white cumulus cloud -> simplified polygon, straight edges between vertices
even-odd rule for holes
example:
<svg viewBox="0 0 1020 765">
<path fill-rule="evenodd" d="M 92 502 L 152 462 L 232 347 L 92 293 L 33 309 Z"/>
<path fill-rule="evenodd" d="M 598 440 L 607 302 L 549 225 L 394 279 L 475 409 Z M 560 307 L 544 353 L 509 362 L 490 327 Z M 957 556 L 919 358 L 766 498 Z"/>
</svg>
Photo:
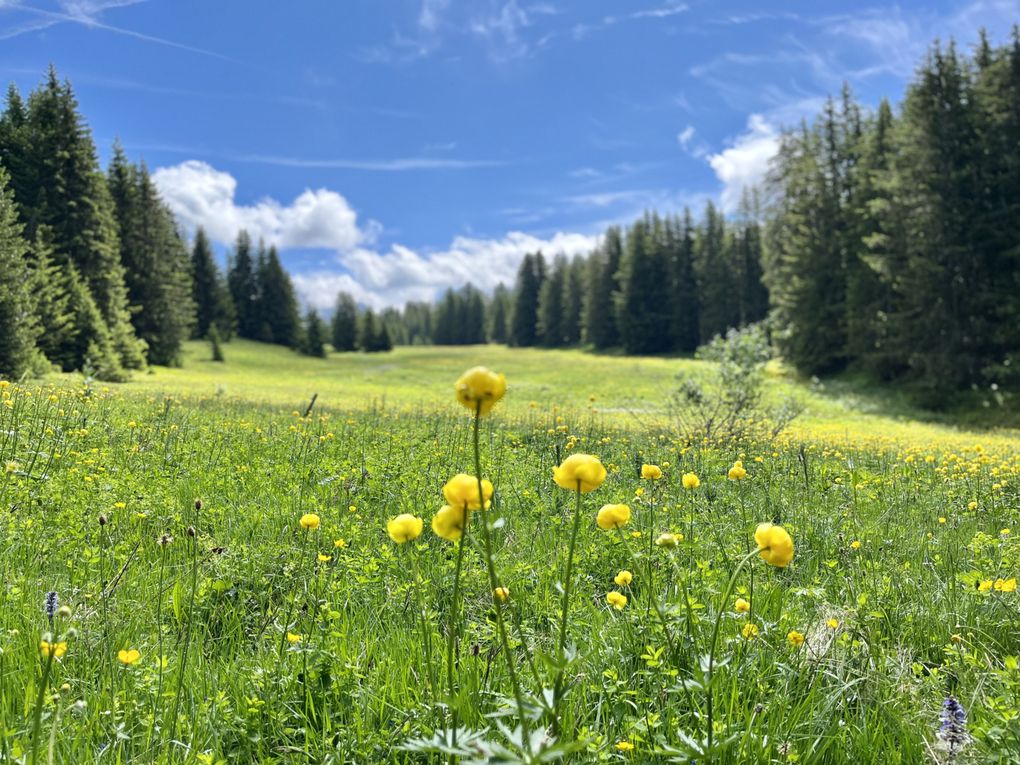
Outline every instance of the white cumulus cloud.
<svg viewBox="0 0 1020 765">
<path fill-rule="evenodd" d="M 239 205 L 235 200 L 237 181 L 231 174 L 214 168 L 205 162 L 190 160 L 177 165 L 158 169 L 153 173 L 153 179 L 163 197 L 188 231 L 202 225 L 213 240 L 225 243 L 231 243 L 240 229 L 247 229 L 256 240 L 260 238 L 281 248 L 295 247 L 349 249 L 372 239 L 376 224 L 369 223 L 365 228 L 359 227 L 356 213 L 341 194 L 327 189 L 307 189 L 289 204 L 283 204 L 271 198 L 265 198 L 251 205 Z"/>
<path fill-rule="evenodd" d="M 723 186 L 720 199 L 724 212 L 731 212 L 737 210 L 743 189 L 757 185 L 763 180 L 768 170 L 770 161 L 777 153 L 779 146 L 779 130 L 761 114 L 753 114 L 749 117 L 746 131 L 737 137 L 729 147 L 708 156 L 707 160 Z"/>
<path fill-rule="evenodd" d="M 237 179 L 201 161 L 190 160 L 177 165 L 158 169 L 152 175 L 163 197 L 183 225 L 191 231 L 202 225 L 213 240 L 231 246 L 240 228 L 281 248 L 313 248 L 333 250 L 337 268 L 293 274 L 295 286 L 305 303 L 326 312 L 332 310 L 338 290 L 350 292 L 358 302 L 376 308 L 403 304 L 410 300 L 432 301 L 447 287 L 457 288 L 468 282 L 486 291 L 501 283 L 512 284 L 524 254 L 541 251 L 548 256 L 586 254 L 596 246 L 598 237 L 564 231 L 545 238 L 514 230 L 497 239 L 458 236 L 443 250 L 419 252 L 397 243 L 382 252 L 371 247 L 379 225 L 374 222 L 359 226 L 356 214 L 342 195 L 330 189 L 306 190 L 288 205 L 267 197 L 251 205 L 236 204 Z"/>
</svg>

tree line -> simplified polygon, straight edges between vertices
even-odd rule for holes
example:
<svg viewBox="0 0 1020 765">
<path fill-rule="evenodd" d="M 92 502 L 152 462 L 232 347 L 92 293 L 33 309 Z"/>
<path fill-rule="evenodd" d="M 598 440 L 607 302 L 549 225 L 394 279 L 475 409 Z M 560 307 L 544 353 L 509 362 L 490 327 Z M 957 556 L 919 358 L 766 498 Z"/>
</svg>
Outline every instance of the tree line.
<svg viewBox="0 0 1020 765">
<path fill-rule="evenodd" d="M 104 174 L 96 149 L 69 82 L 61 82 L 52 66 L 43 84 L 23 99 L 16 86 L 9 87 L 0 126 L 0 376 L 15 377 L 56 367 L 65 371 L 82 370 L 100 379 L 119 381 L 147 364 L 178 365 L 184 339 L 210 337 L 215 346 L 234 335 L 279 344 L 313 355 L 324 356 L 329 330 L 314 310 L 302 316 L 291 280 L 273 247 L 253 247 L 249 234 L 240 231 L 224 276 L 219 270 L 207 235 L 199 228 L 190 249 L 143 163 L 132 163 L 117 144 Z"/>
<path fill-rule="evenodd" d="M 548 258 L 540 252 L 525 254 L 511 289 L 500 283 L 489 297 L 470 284 L 458 289 L 448 289 L 437 303 L 410 302 L 402 309 L 389 308 L 380 315 L 396 344 L 458 345 L 491 342 L 514 346 L 559 348 L 584 345 L 600 350 L 619 348 L 630 354 L 689 352 L 728 329 L 762 320 L 768 311 L 768 295 L 761 272 L 763 235 L 752 195 L 748 194 L 734 220 L 729 220 L 710 202 L 697 223 L 688 209 L 681 215 L 665 216 L 649 213 L 628 227 L 609 227 L 592 253 L 569 258 L 561 254 Z M 353 299 L 341 292 L 337 306 Z"/>
<path fill-rule="evenodd" d="M 919 67 L 897 111 L 884 99 L 872 114 L 862 109 L 845 86 L 839 99 L 830 99 L 817 119 L 785 133 L 769 179 L 764 269 L 779 333 L 775 336 L 784 357 L 804 373 L 819 374 L 855 368 L 877 379 L 903 381 L 922 392 L 931 404 L 942 403 L 949 392 L 975 387 L 987 388 L 1020 381 L 1020 30 L 1015 26 L 1010 44 L 994 48 L 983 33 L 971 56 L 960 52 L 954 44 L 934 46 Z"/>
</svg>

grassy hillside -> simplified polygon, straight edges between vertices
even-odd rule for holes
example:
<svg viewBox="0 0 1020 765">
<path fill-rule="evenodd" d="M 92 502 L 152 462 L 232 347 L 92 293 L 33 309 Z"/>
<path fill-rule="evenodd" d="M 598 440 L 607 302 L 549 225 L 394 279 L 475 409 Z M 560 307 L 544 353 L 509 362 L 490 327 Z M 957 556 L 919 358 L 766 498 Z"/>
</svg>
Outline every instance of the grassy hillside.
<svg viewBox="0 0 1020 765">
<path fill-rule="evenodd" d="M 618 425 L 637 426 L 663 422 L 678 375 L 704 376 L 711 373 L 711 365 L 690 359 L 599 356 L 575 350 L 512 349 L 502 346 L 458 347 L 401 347 L 388 354 L 332 354 L 326 359 L 307 358 L 280 347 L 236 340 L 225 346 L 226 363 L 212 363 L 206 343 L 188 343 L 182 369 L 156 368 L 118 389 L 128 393 L 167 394 L 192 398 L 218 397 L 299 409 L 317 392 L 318 407 L 335 410 L 358 410 L 371 407 L 432 409 L 447 403 L 450 383 L 465 368 L 479 363 L 506 373 L 512 387 L 504 405 L 508 413 L 522 415 L 535 407 L 575 413 L 593 409 Z M 791 438 L 879 445 L 894 443 L 955 449 L 973 445 L 978 438 L 986 447 L 1020 448 L 1020 431 L 976 426 L 1014 424 L 1003 411 L 986 410 L 938 417 L 910 406 L 900 393 L 865 388 L 846 381 L 817 386 L 794 380 L 777 366 L 771 369 L 766 394 L 773 400 L 795 395 L 807 408 L 790 431 Z"/>
</svg>

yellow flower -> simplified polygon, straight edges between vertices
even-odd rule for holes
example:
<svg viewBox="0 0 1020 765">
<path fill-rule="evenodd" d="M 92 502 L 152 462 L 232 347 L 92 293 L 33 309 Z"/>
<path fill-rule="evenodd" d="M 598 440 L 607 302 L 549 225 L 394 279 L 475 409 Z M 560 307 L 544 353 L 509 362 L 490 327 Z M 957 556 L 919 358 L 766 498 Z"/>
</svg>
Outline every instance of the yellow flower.
<svg viewBox="0 0 1020 765">
<path fill-rule="evenodd" d="M 612 591 L 607 594 L 606 599 L 609 604 L 610 605 L 617 610 L 623 610 L 628 601 L 628 597 L 617 591 Z"/>
<path fill-rule="evenodd" d="M 431 526 L 434 532 L 440 537 L 452 542 L 458 541 L 461 537 L 466 524 L 467 514 L 463 507 L 456 507 L 449 505 L 444 505 L 432 519 Z"/>
<path fill-rule="evenodd" d="M 293 633 L 287 630 L 286 635 L 286 639 L 289 643 L 294 644 L 301 642 L 303 638 L 302 634 Z"/>
<path fill-rule="evenodd" d="M 978 501 L 970 501 L 968 504 L 968 509 L 972 511 L 977 509 L 978 505 Z"/>
<path fill-rule="evenodd" d="M 748 622 L 742 627 L 741 632 L 742 636 L 747 640 L 752 640 L 759 635 L 759 628 L 755 624 Z"/>
<path fill-rule="evenodd" d="M 683 488 L 689 490 L 697 489 L 700 485 L 700 480 L 696 474 L 692 472 L 689 472 L 682 475 L 682 482 Z"/>
<path fill-rule="evenodd" d="M 616 743 L 615 747 L 618 751 L 625 752 L 630 752 L 634 750 L 635 746 L 630 741 L 622 740 Z"/>
<path fill-rule="evenodd" d="M 994 590 L 1001 592 L 1016 592 L 1017 582 L 1016 578 L 1004 579 L 999 578 L 994 583 Z"/>
<path fill-rule="evenodd" d="M 392 540 L 399 545 L 415 539 L 421 534 L 423 527 L 423 520 L 410 514 L 405 513 L 397 516 L 391 519 L 387 522 L 387 532 Z"/>
<path fill-rule="evenodd" d="M 646 479 L 657 480 L 661 478 L 663 474 L 661 469 L 659 466 L 652 464 L 643 464 L 641 470 L 641 478 Z"/>
<path fill-rule="evenodd" d="M 729 470 L 727 475 L 730 480 L 739 481 L 746 478 L 747 472 L 743 466 L 742 461 L 737 460 Z"/>
<path fill-rule="evenodd" d="M 597 518 L 597 524 L 601 529 L 606 530 L 619 529 L 628 523 L 631 517 L 631 511 L 628 505 L 624 504 L 606 504 L 598 511 Z"/>
<path fill-rule="evenodd" d="M 792 538 L 784 528 L 770 523 L 761 523 L 757 528 L 754 534 L 754 538 L 759 548 L 760 557 L 771 565 L 782 568 L 787 566 L 793 558 L 794 552 L 794 546 Z"/>
<path fill-rule="evenodd" d="M 787 636 L 787 641 L 795 648 L 799 647 L 805 642 L 805 636 L 800 632 L 796 630 L 791 630 Z"/>
<path fill-rule="evenodd" d="M 827 627 L 833 630 L 839 629 L 840 624 L 839 620 L 833 618 L 829 618 L 826 622 Z"/>
<path fill-rule="evenodd" d="M 614 582 L 621 587 L 630 585 L 633 579 L 633 576 L 631 572 L 627 570 L 621 570 L 614 578 Z"/>
<path fill-rule="evenodd" d="M 310 531 L 318 529 L 320 525 L 320 519 L 318 515 L 311 513 L 302 515 L 299 522 L 302 528 Z"/>
<path fill-rule="evenodd" d="M 463 509 L 465 505 L 471 510 L 476 510 L 481 507 L 478 490 L 478 481 L 476 477 L 461 473 L 454 476 L 443 486 L 443 493 L 447 503 Z M 484 505 L 487 510 L 490 506 L 494 489 L 490 481 L 485 479 L 481 480 Z"/>
<path fill-rule="evenodd" d="M 319 553 L 317 556 L 318 562 L 325 563 L 331 561 L 332 557 L 323 553 Z"/>
<path fill-rule="evenodd" d="M 130 649 L 124 650 L 118 651 L 117 657 L 119 662 L 127 666 L 134 664 L 141 658 L 140 652 L 136 649 Z"/>
<path fill-rule="evenodd" d="M 493 598 L 501 602 L 506 602 L 510 596 L 510 592 L 508 588 L 504 587 L 499 587 L 493 590 Z"/>
<path fill-rule="evenodd" d="M 993 586 L 993 581 L 989 579 L 990 580 L 983 580 L 979 582 L 978 589 L 979 592 L 987 592 L 991 590 Z"/>
<path fill-rule="evenodd" d="M 856 550 L 860 549 L 862 543 L 858 540 L 853 540 L 850 545 L 851 549 Z"/>
<path fill-rule="evenodd" d="M 341 549 L 347 546 L 346 540 L 342 538 L 337 538 L 339 539 L 334 540 L 334 548 Z"/>
<path fill-rule="evenodd" d="M 455 389 L 457 398 L 460 403 L 471 410 L 478 410 L 482 414 L 487 414 L 492 408 L 504 395 L 506 391 L 506 380 L 503 374 L 497 374 L 482 366 L 477 366 L 466 371 L 455 383 Z"/>
<path fill-rule="evenodd" d="M 14 473 L 20 470 L 20 466 L 18 462 L 12 460 L 6 462 L 5 468 L 5 472 L 9 475 Z"/>
<path fill-rule="evenodd" d="M 734 607 L 735 612 L 740 613 L 745 613 L 749 612 L 750 608 L 750 603 L 746 599 L 742 598 L 738 598 L 735 602 Z"/>
<path fill-rule="evenodd" d="M 62 641 L 54 643 L 43 640 L 39 643 L 40 650 L 43 656 L 48 658 L 51 657 L 59 659 L 67 652 L 67 643 Z"/>
<path fill-rule="evenodd" d="M 561 465 L 555 468 L 553 476 L 556 484 L 565 489 L 575 491 L 579 489 L 582 493 L 588 493 L 597 489 L 603 482 L 608 474 L 598 457 L 586 454 L 572 454 Z"/>
<path fill-rule="evenodd" d="M 655 540 L 655 544 L 661 547 L 674 548 L 678 546 L 684 539 L 684 535 L 679 533 L 672 533 L 666 532 L 659 535 Z"/>
</svg>

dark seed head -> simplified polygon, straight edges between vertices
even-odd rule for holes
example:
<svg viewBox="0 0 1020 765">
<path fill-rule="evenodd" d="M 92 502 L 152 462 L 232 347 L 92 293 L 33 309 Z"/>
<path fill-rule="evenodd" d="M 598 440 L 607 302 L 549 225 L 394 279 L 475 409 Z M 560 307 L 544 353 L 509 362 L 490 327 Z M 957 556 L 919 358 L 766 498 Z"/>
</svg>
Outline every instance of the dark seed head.
<svg viewBox="0 0 1020 765">
<path fill-rule="evenodd" d="M 194 527 L 192 526 L 188 526 L 186 532 L 189 537 L 194 538 L 196 535 L 196 531 Z"/>
<path fill-rule="evenodd" d="M 98 519 L 98 522 L 101 527 L 107 525 L 108 521 L 108 519 L 106 515 L 101 513 Z"/>
<path fill-rule="evenodd" d="M 195 509 L 200 511 L 202 509 L 203 505 L 202 500 L 200 499 L 196 499 L 194 503 Z"/>
</svg>

